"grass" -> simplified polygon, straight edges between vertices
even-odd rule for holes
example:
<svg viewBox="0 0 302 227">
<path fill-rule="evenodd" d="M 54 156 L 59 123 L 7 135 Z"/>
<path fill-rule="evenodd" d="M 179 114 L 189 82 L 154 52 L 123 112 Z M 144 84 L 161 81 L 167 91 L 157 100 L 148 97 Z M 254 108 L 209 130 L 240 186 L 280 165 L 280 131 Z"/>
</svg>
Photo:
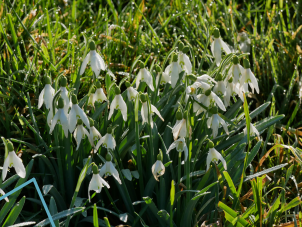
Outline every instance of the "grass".
<svg viewBox="0 0 302 227">
<path fill-rule="evenodd" d="M 28 169 L 27 178 L 35 177 L 41 188 L 45 189 L 45 198 L 53 215 L 61 212 L 61 219 L 56 220 L 57 226 L 85 226 L 88 222 L 95 226 L 126 224 L 133 226 L 200 226 L 205 219 L 208 224 L 218 221 L 223 226 L 243 225 L 260 226 L 270 226 L 290 222 L 293 227 L 301 225 L 300 197 L 301 181 L 301 129 L 302 117 L 299 92 L 301 85 L 300 77 L 302 48 L 301 41 L 302 3 L 298 1 L 168 1 L 163 0 L 141 1 L 69 1 L 66 6 L 63 1 L 14 1 L 2 0 L 0 4 L 0 106 L 1 136 L 13 142 L 17 153 L 22 154 L 23 163 Z M 211 130 L 207 129 L 205 115 L 194 117 L 187 103 L 178 100 L 183 94 L 183 85 L 172 89 L 168 86 L 160 86 L 160 96 L 151 91 L 145 83 L 141 84 L 138 90 L 149 94 L 149 102 L 157 107 L 164 118 L 164 123 L 154 115 L 153 119 L 156 125 L 153 129 L 147 124 L 141 125 L 141 104 L 127 101 L 128 111 L 128 121 L 124 122 L 119 111 L 115 111 L 112 119 L 108 120 L 108 102 L 97 103 L 95 109 L 88 106 L 87 101 L 96 78 L 89 66 L 83 76 L 79 76 L 79 69 L 89 49 L 89 42 L 93 39 L 110 70 L 102 72 L 97 78 L 102 84 L 110 104 L 115 96 L 113 87 L 115 82 L 124 92 L 126 88 L 124 83 L 127 78 L 133 84 L 139 70 L 138 59 L 145 63 L 155 80 L 155 64 L 160 65 L 162 72 L 171 61 L 172 52 L 176 50 L 180 40 L 190 48 L 189 57 L 192 63 L 192 72 L 196 75 L 208 74 L 214 78 L 217 68 L 210 47 L 214 27 L 218 27 L 223 40 L 235 49 L 239 49 L 241 32 L 246 31 L 251 42 L 248 58 L 259 85 L 260 94 L 248 94 L 244 106 L 239 98 L 223 113 L 229 124 L 230 137 L 219 130 L 219 137 L 213 140 L 215 147 L 226 159 L 229 168 L 226 172 L 221 164 L 212 166 L 209 172 L 205 171 L 208 150 L 207 139 L 211 137 Z M 111 177 L 106 178 L 111 187 L 94 196 L 91 204 L 87 199 L 87 189 L 91 177 L 88 165 L 91 160 L 99 165 L 103 163 L 107 150 L 102 147 L 97 154 L 91 154 L 91 146 L 86 138 L 77 152 L 74 148 L 75 141 L 70 133 L 67 140 L 58 126 L 51 136 L 46 122 L 47 112 L 46 108 L 37 109 L 39 95 L 44 86 L 43 79 L 46 75 L 52 78 L 54 88 L 58 91 L 60 77 L 67 77 L 69 91 L 77 95 L 81 107 L 95 120 L 95 124 L 103 137 L 106 133 L 108 126 L 113 126 L 117 147 L 112 153 L 122 181 L 121 186 Z M 182 108 L 190 113 L 187 120 L 193 129 L 192 140 L 187 139 L 190 164 L 179 165 L 178 153 L 173 149 L 168 157 L 165 152 L 173 141 L 171 129 L 175 123 L 175 114 L 178 108 Z M 48 217 L 43 211 L 34 188 L 27 187 L 8 205 L 0 201 L 0 224 L 9 219 L 8 215 L 14 204 L 26 196 L 24 206 L 15 223 L 30 221 L 40 222 Z M 165 175 L 157 183 L 150 172 L 160 148 L 163 152 L 163 163 L 167 163 Z M 244 137 L 242 130 L 246 125 L 244 117 L 248 115 L 261 133 L 261 139 Z M 9 180 L 0 183 L 2 190 L 9 191 L 22 182 L 12 170 Z M 121 169 L 139 170 L 140 178 L 129 181 L 122 175 Z M 5 147 L 3 142 L 0 152 L 0 163 L 4 163 Z M 125 213 L 129 213 L 127 221 L 123 222 Z M 53 186 L 46 194 L 47 185 Z M 175 192 L 175 201 L 169 196 Z M 177 184 L 171 187 L 172 179 Z M 37 8 L 36 15 L 30 13 Z M 73 208 L 71 214 L 66 211 Z"/>
</svg>

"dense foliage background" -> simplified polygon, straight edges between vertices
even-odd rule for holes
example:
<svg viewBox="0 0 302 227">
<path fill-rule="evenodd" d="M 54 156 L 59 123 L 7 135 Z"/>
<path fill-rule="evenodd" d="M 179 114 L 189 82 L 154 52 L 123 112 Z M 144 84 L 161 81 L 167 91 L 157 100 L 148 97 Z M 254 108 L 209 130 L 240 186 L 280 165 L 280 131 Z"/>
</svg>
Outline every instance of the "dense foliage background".
<svg viewBox="0 0 302 227">
<path fill-rule="evenodd" d="M 151 174 L 152 159 L 147 150 L 152 144 L 156 157 L 159 147 L 164 151 L 173 141 L 170 127 L 174 125 L 180 88 L 173 93 L 165 87 L 163 99 L 152 98 L 151 102 L 162 112 L 165 122 L 155 117 L 156 126 L 150 134 L 149 128 L 139 125 L 139 135 L 135 133 L 135 118 L 134 103 L 128 103 L 128 113 L 129 123 L 123 124 L 121 114 L 116 114 L 111 122 L 107 120 L 108 113 L 107 104 L 96 104 L 96 108 L 87 107 L 85 103 L 90 94 L 93 75 L 90 69 L 81 77 L 78 72 L 82 62 L 88 51 L 88 42 L 93 39 L 109 68 L 107 72 L 102 71 L 99 79 L 111 101 L 115 94 L 108 92 L 113 82 L 122 83 L 121 90 L 126 90 L 123 79 L 127 77 L 132 82 L 138 72 L 137 59 L 144 61 L 155 78 L 154 63 L 158 64 L 165 69 L 168 53 L 176 47 L 179 40 L 190 47 L 189 56 L 193 65 L 193 74 L 200 75 L 212 72 L 216 66 L 210 48 L 213 28 L 218 26 L 222 39 L 236 50 L 243 43 L 247 43 L 244 32 L 250 41 L 248 58 L 259 85 L 260 93 L 247 95 L 252 122 L 260 125 L 262 140 L 256 139 L 243 141 L 242 129 L 245 124 L 243 103 L 239 100 L 231 106 L 225 114 L 234 124 L 230 130 L 234 140 L 227 142 L 223 136 L 217 140 L 219 151 L 222 151 L 228 162 L 233 161 L 233 172 L 229 172 L 234 183 L 233 189 L 222 168 L 205 173 L 205 161 L 208 150 L 204 135 L 210 134 L 210 130 L 196 120 L 196 129 L 191 146 L 198 150 L 198 159 L 189 181 L 190 187 L 186 188 L 187 180 L 183 179 L 182 185 L 175 185 L 177 193 L 184 189 L 201 190 L 215 181 L 219 181 L 203 199 L 190 204 L 195 192 L 179 193 L 184 202 L 182 207 L 177 207 L 174 220 L 177 226 L 201 225 L 206 219 L 208 224 L 216 222 L 223 226 L 244 225 L 232 223 L 226 213 L 228 208 L 217 205 L 220 200 L 225 204 L 239 215 L 253 226 L 269 226 L 291 223 L 285 226 L 300 226 L 302 216 L 300 204 L 301 180 L 301 125 L 302 121 L 300 105 L 302 80 L 300 76 L 302 49 L 301 33 L 302 23 L 302 1 L 183 1 L 179 0 L 97 1 L 62 1 L 0 0 L 0 136 L 13 142 L 17 153 L 22 155 L 22 160 L 28 171 L 26 179 L 20 179 L 16 174 L 0 185 L 3 190 L 9 191 L 26 180 L 35 177 L 43 190 L 47 204 L 53 215 L 62 212 L 62 218 L 55 225 L 66 225 L 66 217 L 71 217 L 70 226 L 93 226 L 93 202 L 98 205 L 99 226 L 106 226 L 103 217 L 107 216 L 111 225 L 166 226 L 165 219 L 170 213 L 170 194 L 172 173 L 167 170 L 176 167 L 178 160 L 177 152 L 171 152 L 172 164 L 166 169 L 166 175 L 157 183 Z M 78 179 L 91 150 L 87 149 L 88 140 L 78 151 L 66 149 L 74 142 L 71 136 L 65 141 L 61 129 L 55 131 L 56 140 L 49 134 L 45 110 L 37 108 L 39 95 L 44 86 L 43 78 L 47 75 L 51 77 L 56 89 L 59 85 L 59 77 L 66 76 L 70 88 L 75 88 L 80 104 L 91 113 L 101 134 L 105 135 L 109 125 L 116 127 L 114 131 L 120 158 L 117 162 L 130 170 L 138 169 L 137 158 L 137 139 L 142 144 L 138 150 L 144 155 L 144 191 L 136 178 L 131 181 L 123 180 L 122 186 L 110 178 L 106 178 L 111 186 L 110 190 L 104 188 L 101 194 L 97 194 L 90 204 L 87 200 L 87 189 L 91 177 L 87 175 L 77 189 Z M 7 224 L 33 221 L 37 223 L 47 218 L 33 186 L 28 186 L 15 196 L 9 208 L 4 201 L 0 201 L 0 224 L 4 223 L 11 207 L 25 195 L 27 200 L 14 221 Z M 236 188 L 240 183 L 242 168 L 248 146 L 253 155 L 246 170 L 241 193 L 235 197 Z M 59 154 L 69 165 L 61 176 L 56 166 Z M 106 153 L 106 149 L 102 148 L 94 158 L 99 164 Z M 0 166 L 4 161 L 5 147 L 3 142 L 0 146 Z M 190 216 L 190 220 L 183 220 L 180 214 Z M 124 222 L 124 213 L 129 213 L 128 222 Z M 168 157 L 164 155 L 164 163 L 169 162 Z M 72 207 L 71 214 L 65 211 Z M 167 210 L 157 215 L 159 210 Z M 77 187 L 76 198 L 74 193 Z"/>
</svg>

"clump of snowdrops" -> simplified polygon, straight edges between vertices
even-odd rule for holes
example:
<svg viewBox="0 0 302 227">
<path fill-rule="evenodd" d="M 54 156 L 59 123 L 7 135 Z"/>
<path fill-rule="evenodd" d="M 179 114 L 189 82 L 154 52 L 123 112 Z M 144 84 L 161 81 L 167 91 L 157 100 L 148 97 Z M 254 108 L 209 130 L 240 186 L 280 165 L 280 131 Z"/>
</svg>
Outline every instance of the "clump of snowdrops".
<svg viewBox="0 0 302 227">
<path fill-rule="evenodd" d="M 55 188 L 48 190 L 62 215 L 65 226 L 72 222 L 74 226 L 81 221 L 92 222 L 87 218 L 91 208 L 104 211 L 113 222 L 128 224 L 132 226 L 195 226 L 206 220 L 210 223 L 218 221 L 222 211 L 226 209 L 223 205 L 227 197 L 231 196 L 234 210 L 239 206 L 239 197 L 246 169 L 257 153 L 261 144 L 261 133 L 283 116 L 275 116 L 256 123 L 252 120 L 270 104 L 266 104 L 250 111 L 246 97 L 248 93 L 260 92 L 257 80 L 250 67 L 249 53 L 241 54 L 224 42 L 217 27 L 213 31 L 213 40 L 210 46 L 214 61 L 208 72 L 198 75 L 192 63 L 192 49 L 189 43 L 184 44 L 179 38 L 178 46 L 167 53 L 163 62 L 147 61 L 143 62 L 139 57 L 130 68 L 135 70 L 118 82 L 108 71 L 107 65 L 92 39 L 89 44 L 89 52 L 84 58 L 78 74 L 78 78 L 92 72 L 91 82 L 88 93 L 80 98 L 77 89 L 69 86 L 68 78 L 61 75 L 52 80 L 50 75 L 44 77 L 44 86 L 41 90 L 37 106 L 44 113 L 46 132 L 42 135 L 52 143 L 46 145 L 50 148 L 44 155 L 35 155 L 34 158 L 43 160 L 51 174 L 44 182 Z M 10 141 L 6 141 L 7 152 L 2 171 L 2 180 L 6 179 L 9 168 L 14 167 L 18 175 L 24 179 L 30 168 L 25 169 L 21 160 L 15 153 L 13 145 Z M 39 224 L 45 225 L 50 222 L 46 219 Z M 240 186 L 235 194 L 233 185 Z M 104 219 L 103 225 L 108 225 L 108 219 Z M 66 207 L 70 208 L 69 213 L 64 211 Z M 98 214 L 93 213 L 93 222 Z M 67 204 L 59 199 L 66 198 Z M 250 141 L 257 139 L 256 145 Z M 227 184 L 232 189 L 225 189 Z"/>
</svg>

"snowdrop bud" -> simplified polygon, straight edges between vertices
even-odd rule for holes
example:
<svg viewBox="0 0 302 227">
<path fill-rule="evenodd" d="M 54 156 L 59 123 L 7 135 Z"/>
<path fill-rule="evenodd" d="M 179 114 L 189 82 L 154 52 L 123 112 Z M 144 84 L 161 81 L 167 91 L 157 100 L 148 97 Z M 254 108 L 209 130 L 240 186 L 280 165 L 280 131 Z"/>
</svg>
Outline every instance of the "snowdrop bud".
<svg viewBox="0 0 302 227">
<path fill-rule="evenodd" d="M 184 53 L 190 52 L 188 51 L 190 50 L 188 46 L 185 46 L 182 51 Z"/>
<path fill-rule="evenodd" d="M 139 64 L 140 69 L 141 68 L 145 68 L 145 66 L 143 62 L 139 60 L 138 62 Z"/>
<path fill-rule="evenodd" d="M 227 81 L 230 83 L 234 82 L 233 81 L 233 78 L 232 77 Z"/>
<path fill-rule="evenodd" d="M 190 74 L 186 76 L 192 81 L 195 82 L 197 79 L 198 78 L 194 75 L 192 74 Z"/>
<path fill-rule="evenodd" d="M 178 55 L 174 54 L 172 58 L 173 63 L 174 62 L 177 62 L 178 60 Z"/>
<path fill-rule="evenodd" d="M 158 160 L 162 161 L 163 157 L 163 155 L 161 149 L 159 149 L 159 154 L 157 156 L 157 160 Z"/>
<path fill-rule="evenodd" d="M 141 94 L 140 96 L 141 100 L 143 103 L 147 101 L 147 98 L 145 94 Z"/>
<path fill-rule="evenodd" d="M 92 167 L 93 174 L 98 174 L 99 172 L 97 165 L 94 163 L 93 162 Z"/>
<path fill-rule="evenodd" d="M 183 118 L 181 111 L 177 111 L 176 116 L 177 121 L 178 120 L 182 120 Z"/>
<path fill-rule="evenodd" d="M 51 78 L 47 76 L 44 78 L 45 85 L 46 84 L 51 84 Z"/>
<path fill-rule="evenodd" d="M 160 66 L 156 64 L 155 66 L 156 72 L 160 73 L 161 71 L 161 70 Z"/>
<path fill-rule="evenodd" d="M 89 117 L 89 119 L 88 117 L 90 126 L 91 127 L 95 126 L 94 125 L 94 120 L 93 119 Z"/>
<path fill-rule="evenodd" d="M 73 94 L 71 98 L 73 104 L 77 104 L 78 102 L 76 95 Z"/>
<path fill-rule="evenodd" d="M 91 94 L 94 94 L 95 92 L 95 88 L 93 87 L 91 91 Z"/>
<path fill-rule="evenodd" d="M 206 96 L 209 96 L 211 93 L 211 89 L 208 89 L 205 93 Z"/>
<path fill-rule="evenodd" d="M 222 77 L 221 73 L 219 73 L 216 78 L 217 81 L 222 81 Z"/>
<path fill-rule="evenodd" d="M 101 88 L 102 87 L 100 82 L 98 80 L 96 83 L 96 87 L 99 88 Z"/>
<path fill-rule="evenodd" d="M 210 148 L 214 148 L 214 144 L 210 139 L 208 143 L 209 147 Z"/>
<path fill-rule="evenodd" d="M 179 51 L 183 51 L 184 46 L 183 42 L 180 41 L 178 45 L 178 47 Z"/>
<path fill-rule="evenodd" d="M 233 59 L 233 64 L 237 65 L 239 62 L 239 60 L 237 56 L 234 56 Z"/>
<path fill-rule="evenodd" d="M 64 108 L 64 100 L 61 96 L 58 101 L 58 108 L 60 109 Z"/>
<path fill-rule="evenodd" d="M 78 119 L 77 122 L 78 125 L 82 125 L 83 123 L 84 122 L 80 119 Z"/>
<path fill-rule="evenodd" d="M 126 80 L 125 85 L 127 88 L 131 86 L 130 82 L 128 80 L 127 82 Z"/>
<path fill-rule="evenodd" d="M 215 28 L 213 33 L 215 38 L 219 38 L 220 37 L 220 33 L 218 28 Z"/>
<path fill-rule="evenodd" d="M 110 127 L 107 128 L 107 133 L 110 134 L 112 133 L 112 128 Z"/>
<path fill-rule="evenodd" d="M 67 83 L 67 81 L 66 77 L 62 77 L 60 80 L 60 83 L 61 87 L 66 87 Z"/>
<path fill-rule="evenodd" d="M 246 69 L 250 68 L 250 64 L 248 60 L 246 59 L 244 59 L 243 62 L 244 68 Z"/>
<path fill-rule="evenodd" d="M 96 42 L 92 41 L 89 43 L 89 47 L 91 51 L 95 50 L 96 48 L 95 43 Z"/>
<path fill-rule="evenodd" d="M 109 162 L 111 161 L 111 155 L 107 153 L 106 157 L 106 161 Z"/>
<path fill-rule="evenodd" d="M 119 87 L 117 85 L 115 88 L 115 94 L 117 95 L 121 94 L 121 91 Z"/>
<path fill-rule="evenodd" d="M 7 147 L 7 148 L 9 152 L 14 151 L 14 147 L 11 141 L 8 140 Z"/>
</svg>

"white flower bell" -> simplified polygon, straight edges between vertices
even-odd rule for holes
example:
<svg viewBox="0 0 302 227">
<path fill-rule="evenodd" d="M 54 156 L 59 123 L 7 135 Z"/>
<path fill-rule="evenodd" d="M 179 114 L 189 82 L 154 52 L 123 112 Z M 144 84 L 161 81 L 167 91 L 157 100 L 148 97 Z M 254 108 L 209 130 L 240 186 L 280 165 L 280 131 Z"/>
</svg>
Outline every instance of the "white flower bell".
<svg viewBox="0 0 302 227">
<path fill-rule="evenodd" d="M 232 96 L 238 94 L 235 91 L 235 84 L 233 82 L 233 78 L 229 78 L 231 79 L 225 81 L 226 87 L 226 93 L 224 97 L 223 98 L 224 103 L 225 107 L 231 106 L 230 105 L 230 99 Z"/>
<path fill-rule="evenodd" d="M 1 198 L 4 194 L 5 196 L 5 193 L 0 187 L 0 196 Z M 5 201 L 8 202 L 9 202 L 9 201 L 8 197 L 5 197 Z"/>
<path fill-rule="evenodd" d="M 96 150 L 98 150 L 101 145 L 104 145 L 102 146 L 108 149 L 113 150 L 114 150 L 116 146 L 116 144 L 115 140 L 112 135 L 112 129 L 113 128 L 109 127 L 107 129 L 107 134 L 101 138 L 98 142 L 96 146 Z"/>
<path fill-rule="evenodd" d="M 96 91 L 94 87 L 91 89 L 90 97 L 89 95 L 88 102 L 88 106 L 94 107 L 95 99 L 96 95 L 95 97 L 95 91 Z"/>
<path fill-rule="evenodd" d="M 78 106 L 78 101 L 76 95 L 72 95 L 72 106 L 68 116 L 69 126 L 69 131 L 72 133 L 75 129 L 78 118 L 79 120 L 80 118 L 87 127 L 88 128 L 90 128 L 90 126 L 88 118 L 84 111 Z"/>
<path fill-rule="evenodd" d="M 260 134 L 258 130 L 256 128 L 251 122 L 250 125 L 250 136 L 258 135 L 257 136 L 260 140 Z M 244 131 L 244 135 L 247 135 L 247 127 L 246 127 L 242 130 Z"/>
<path fill-rule="evenodd" d="M 182 69 L 183 70 L 188 74 L 191 74 L 192 72 L 192 65 L 189 58 L 186 54 L 189 50 L 189 47 L 184 45 L 181 41 L 179 44 L 178 62 L 178 63 Z"/>
<path fill-rule="evenodd" d="M 14 167 L 16 172 L 21 178 L 25 178 L 26 174 L 26 171 L 23 164 L 21 159 L 17 156 L 14 150 L 13 144 L 9 141 L 8 140 L 7 147 L 9 153 L 4 162 L 2 172 L 2 180 L 4 181 L 7 175 L 8 168 L 10 167 L 10 168 Z"/>
<path fill-rule="evenodd" d="M 157 160 L 153 165 L 151 168 L 152 173 L 155 179 L 155 180 L 159 181 L 158 177 L 162 176 L 165 172 L 165 167 L 162 162 L 161 160 L 162 158 L 161 154 L 158 154 L 157 156 Z"/>
<path fill-rule="evenodd" d="M 216 65 L 219 66 L 222 58 L 221 55 L 221 49 L 222 49 L 227 53 L 225 54 L 230 54 L 231 52 L 230 48 L 227 45 L 220 37 L 220 33 L 218 28 L 215 28 L 214 31 L 214 40 L 211 45 L 211 49 L 212 53 L 215 58 Z"/>
<path fill-rule="evenodd" d="M 174 139 L 175 140 L 177 140 L 178 137 L 187 137 L 187 125 L 186 120 L 187 116 L 187 112 L 184 113 L 184 117 L 180 111 L 177 111 L 176 116 L 176 122 L 173 128 L 172 127 L 172 131 Z M 192 129 L 190 125 L 189 132 L 189 137 L 191 137 L 192 131 Z"/>
<path fill-rule="evenodd" d="M 207 123 L 208 128 L 212 128 L 213 136 L 213 138 L 216 138 L 217 134 L 218 134 L 218 130 L 220 127 L 222 125 L 226 133 L 229 134 L 228 128 L 224 120 L 218 115 L 218 111 L 217 107 L 213 107 L 210 111 L 212 115 L 212 116 L 208 118 Z"/>
<path fill-rule="evenodd" d="M 204 106 L 209 107 L 217 105 L 221 110 L 226 111 L 225 107 L 223 103 L 219 97 L 213 92 L 212 93 L 211 89 L 210 89 L 206 91 L 205 94 L 201 94 L 196 96 L 195 100 L 198 102 L 203 104 Z M 196 115 L 197 115 L 204 111 L 205 109 L 201 107 L 196 103 L 193 104 L 193 109 L 195 113 L 197 111 Z"/>
<path fill-rule="evenodd" d="M 119 174 L 117 170 L 114 166 L 111 160 L 112 158 L 110 154 L 107 154 L 106 157 L 106 162 L 102 167 L 100 170 L 99 174 L 102 176 L 108 177 L 106 176 L 112 176 L 117 180 L 119 184 L 122 184 L 121 180 L 119 176 Z"/>
<path fill-rule="evenodd" d="M 92 165 L 93 175 L 91 180 L 89 184 L 88 191 L 89 201 L 90 203 L 90 191 L 92 191 L 92 190 L 98 193 L 100 193 L 102 189 L 102 187 L 107 186 L 105 187 L 110 188 L 110 185 L 99 175 L 99 171 L 97 166 L 93 163 Z"/>
<path fill-rule="evenodd" d="M 70 101 L 68 95 L 68 90 L 66 88 L 67 84 L 67 80 L 66 77 L 62 77 L 60 80 L 60 84 L 61 86 L 59 90 L 58 91 L 58 92 L 61 91 L 60 95 L 62 99 L 63 97 L 64 103 L 64 110 L 66 115 L 68 114 L 68 110 L 70 106 Z"/>
<path fill-rule="evenodd" d="M 56 124 L 61 124 L 65 134 L 65 137 L 68 138 L 68 134 L 69 126 L 68 118 L 63 108 L 64 108 L 64 100 L 60 96 L 58 103 L 58 108 L 59 108 L 51 122 L 50 131 L 49 133 L 52 134 L 52 130 L 53 131 Z"/>
<path fill-rule="evenodd" d="M 145 67 L 143 62 L 139 61 L 140 67 L 142 69 L 140 69 L 136 79 L 136 89 L 138 89 L 140 81 L 142 81 L 146 83 L 152 91 L 154 91 L 153 80 L 153 78 L 151 74 Z"/>
<path fill-rule="evenodd" d="M 155 67 L 158 74 L 156 78 L 156 85 L 157 87 L 158 83 L 161 85 L 168 83 L 171 84 L 171 76 L 169 74 L 169 69 L 170 68 L 166 67 L 165 71 L 162 72 L 161 77 L 160 76 L 161 69 L 157 64 Z M 159 81 L 160 78 L 160 83 Z"/>
<path fill-rule="evenodd" d="M 175 149 L 179 152 L 184 152 L 185 157 L 185 161 L 187 161 L 188 155 L 188 150 L 187 146 L 185 142 L 185 138 L 182 137 L 172 143 L 167 151 L 167 155 L 172 149 L 177 148 Z"/>
<path fill-rule="evenodd" d="M 178 80 L 179 80 L 179 76 L 182 71 L 183 71 L 181 67 L 178 62 L 178 57 L 175 53 L 172 58 L 172 63 L 166 67 L 165 71 L 169 72 L 169 76 L 171 77 L 171 85 L 173 89 L 176 85 Z"/>
<path fill-rule="evenodd" d="M 81 66 L 80 70 L 80 74 L 81 76 L 84 72 L 88 63 L 89 61 L 91 66 L 91 67 L 96 76 L 99 76 L 101 70 L 106 70 L 107 67 L 103 59 L 96 51 L 95 43 L 92 41 L 89 43 L 90 51 L 85 58 Z"/>
<path fill-rule="evenodd" d="M 94 98 L 93 96 L 94 102 L 97 101 L 101 103 L 104 101 L 108 101 L 108 100 L 104 92 L 102 86 L 101 88 L 101 84 L 98 80 L 96 83 L 96 86 L 97 88 L 94 94 Z"/>
<path fill-rule="evenodd" d="M 203 82 L 208 84 L 215 83 L 215 84 L 217 83 L 213 78 L 206 74 L 205 74 L 203 75 L 202 75 L 196 78 L 196 82 L 200 82 L 199 83 Z"/>
<path fill-rule="evenodd" d="M 243 53 L 249 53 L 250 51 L 251 40 L 249 38 L 247 33 L 245 32 L 240 32 L 242 33 L 238 33 L 237 40 L 239 43 L 239 47 Z"/>
<path fill-rule="evenodd" d="M 127 92 L 128 100 L 130 101 L 134 100 L 138 93 L 137 90 L 132 87 L 131 86 L 130 82 L 126 81 L 125 84 L 127 88 Z"/>
<path fill-rule="evenodd" d="M 94 123 L 93 119 L 89 118 L 90 126 L 90 130 L 89 137 L 88 137 L 90 142 L 92 146 L 92 147 L 96 147 L 95 146 L 94 142 L 97 141 L 97 140 L 102 138 L 102 137 L 98 130 L 94 127 Z"/>
<path fill-rule="evenodd" d="M 149 116 L 148 115 L 148 111 L 147 98 L 145 94 L 142 94 L 141 97 L 142 104 L 141 115 L 143 120 L 142 124 L 146 123 L 150 123 L 152 129 L 153 127 L 152 113 L 156 113 L 159 118 L 163 121 L 165 121 L 164 120 L 161 115 L 159 111 L 158 111 L 156 107 L 151 104 L 150 103 L 151 107 L 149 110 L 151 109 L 151 112 L 149 112 Z M 149 117 L 149 121 L 148 122 L 148 117 Z"/>
<path fill-rule="evenodd" d="M 219 96 L 223 96 L 223 98 L 226 94 L 226 87 L 224 81 L 222 79 L 222 75 L 220 74 L 218 75 L 217 76 L 217 84 L 214 86 L 213 91 Z"/>
<path fill-rule="evenodd" d="M 110 106 L 110 110 L 108 118 L 108 121 L 111 118 L 114 112 L 114 109 L 119 109 L 121 111 L 124 121 L 127 121 L 127 106 L 121 94 L 120 88 L 118 87 L 115 88 L 115 93 L 116 95 L 112 102 Z"/>
<path fill-rule="evenodd" d="M 237 56 L 234 56 L 233 59 L 233 64 L 229 70 L 228 73 L 228 79 L 233 78 L 233 82 L 236 83 L 238 83 L 240 80 L 242 73 L 244 69 L 239 63 L 239 60 Z"/>
<path fill-rule="evenodd" d="M 55 92 L 54 87 L 53 89 L 51 85 L 51 81 L 50 77 L 45 77 L 45 86 L 41 92 L 39 96 L 38 105 L 39 110 L 43 104 L 44 103 L 47 109 L 50 110 Z"/>
<path fill-rule="evenodd" d="M 248 84 L 252 90 L 252 93 L 254 93 L 254 88 L 259 95 L 259 90 L 258 83 L 256 78 L 252 72 L 250 68 L 250 65 L 248 60 L 246 59 L 243 60 L 244 64 L 244 68 L 242 72 L 242 76 L 240 79 L 240 84 L 242 89 L 245 93 L 248 92 Z"/>
<path fill-rule="evenodd" d="M 207 158 L 207 171 L 208 171 L 210 167 L 210 163 L 213 162 L 218 162 L 219 159 L 222 163 L 225 170 L 227 170 L 227 165 L 225 160 L 222 156 L 214 147 L 214 144 L 211 140 L 209 143 L 209 152 Z"/>
<path fill-rule="evenodd" d="M 74 132 L 74 137 L 77 143 L 77 145 L 76 149 L 77 151 L 79 147 L 82 140 L 83 138 L 84 140 L 85 136 L 86 134 L 89 139 L 90 135 L 87 130 L 83 127 L 83 123 L 81 119 L 78 119 L 77 122 L 77 127 Z"/>
</svg>

